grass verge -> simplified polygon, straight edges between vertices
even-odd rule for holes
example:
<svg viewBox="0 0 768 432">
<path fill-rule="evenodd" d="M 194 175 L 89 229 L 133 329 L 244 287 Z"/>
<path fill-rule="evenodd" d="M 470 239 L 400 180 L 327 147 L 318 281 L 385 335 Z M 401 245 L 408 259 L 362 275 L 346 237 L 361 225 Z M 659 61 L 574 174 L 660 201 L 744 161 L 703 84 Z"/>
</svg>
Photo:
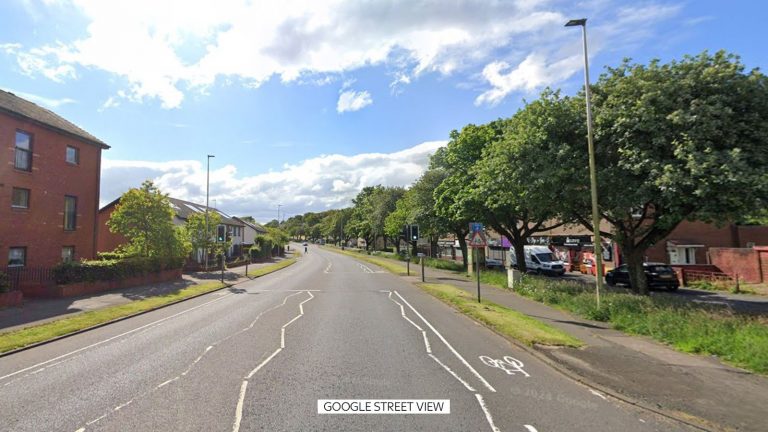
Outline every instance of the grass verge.
<svg viewBox="0 0 768 432">
<path fill-rule="evenodd" d="M 427 292 L 442 301 L 452 306 L 463 313 L 483 323 L 500 333 L 530 346 L 536 344 L 554 346 L 580 347 L 584 344 L 574 337 L 554 327 L 516 311 L 486 300 L 479 304 L 470 293 L 452 286 L 444 284 L 433 284 L 425 283 L 418 285 Z"/>
<path fill-rule="evenodd" d="M 124 317 L 158 308 L 165 305 L 219 289 L 227 285 L 219 282 L 209 282 L 188 287 L 173 293 L 148 298 L 121 305 L 86 312 L 70 317 L 38 325 L 0 334 L 0 353 L 9 351 L 52 339 Z M 291 258 L 272 265 L 259 268 L 248 274 L 252 277 L 258 277 L 284 268 L 294 263 L 297 259 Z"/>
<path fill-rule="evenodd" d="M 350 256 L 357 259 L 377 265 L 393 273 L 400 275 L 405 275 L 407 272 L 406 264 L 394 260 L 373 255 L 368 255 L 363 253 L 344 250 L 334 247 L 323 246 L 324 249 L 337 253 Z M 420 274 L 417 264 L 411 263 L 410 268 L 410 273 L 413 275 Z"/>
<path fill-rule="evenodd" d="M 286 259 L 274 264 L 258 268 L 252 271 L 249 271 L 247 275 L 249 277 L 257 278 L 289 266 L 295 263 L 297 259 L 296 257 Z"/>
<path fill-rule="evenodd" d="M 602 308 L 596 309 L 593 287 L 574 283 L 530 277 L 525 277 L 516 292 L 521 295 L 546 304 L 563 309 L 589 319 L 611 323 L 614 328 L 632 334 L 649 336 L 684 352 L 718 356 L 721 360 L 757 373 L 768 374 L 768 317 L 738 315 L 721 307 L 693 303 L 687 300 L 667 295 L 642 296 L 622 293 L 606 293 L 602 295 Z"/>
</svg>

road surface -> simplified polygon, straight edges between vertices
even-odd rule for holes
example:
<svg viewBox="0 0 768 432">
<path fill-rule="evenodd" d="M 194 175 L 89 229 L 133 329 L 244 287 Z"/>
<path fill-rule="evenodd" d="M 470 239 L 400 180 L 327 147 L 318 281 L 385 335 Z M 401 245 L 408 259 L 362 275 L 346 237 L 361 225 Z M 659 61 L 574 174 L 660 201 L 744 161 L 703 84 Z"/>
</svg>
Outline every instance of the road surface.
<svg viewBox="0 0 768 432">
<path fill-rule="evenodd" d="M 676 431 L 688 428 L 612 399 L 564 377 L 494 333 L 459 314 L 408 283 L 372 265 L 310 246 L 309 253 L 288 269 L 208 295 L 0 359 L 0 429 L 15 431 L 514 431 Z M 361 400 L 450 400 L 450 414 L 318 414 L 318 399 Z"/>
</svg>

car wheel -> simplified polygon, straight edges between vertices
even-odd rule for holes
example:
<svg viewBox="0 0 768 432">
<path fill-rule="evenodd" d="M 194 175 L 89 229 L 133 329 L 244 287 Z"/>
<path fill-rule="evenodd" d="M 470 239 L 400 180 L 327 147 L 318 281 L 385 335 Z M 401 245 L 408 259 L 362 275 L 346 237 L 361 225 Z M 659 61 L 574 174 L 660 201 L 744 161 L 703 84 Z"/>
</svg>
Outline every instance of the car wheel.
<svg viewBox="0 0 768 432">
<path fill-rule="evenodd" d="M 605 280 L 606 284 L 611 287 L 614 287 L 615 285 L 613 278 L 609 277 L 606 277 Z"/>
</svg>

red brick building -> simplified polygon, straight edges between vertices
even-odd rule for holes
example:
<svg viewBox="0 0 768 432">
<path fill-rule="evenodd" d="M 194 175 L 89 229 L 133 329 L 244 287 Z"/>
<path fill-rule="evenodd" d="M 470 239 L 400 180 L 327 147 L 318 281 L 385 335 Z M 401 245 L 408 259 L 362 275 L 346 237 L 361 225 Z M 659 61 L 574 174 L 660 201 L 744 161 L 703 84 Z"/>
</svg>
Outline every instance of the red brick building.
<svg viewBox="0 0 768 432">
<path fill-rule="evenodd" d="M 52 112 L 7 92 L 0 91 L 0 222 L 0 266 L 50 267 L 65 260 L 95 257 L 97 241 L 97 219 L 99 199 L 101 151 L 110 147 L 80 128 Z"/>
</svg>

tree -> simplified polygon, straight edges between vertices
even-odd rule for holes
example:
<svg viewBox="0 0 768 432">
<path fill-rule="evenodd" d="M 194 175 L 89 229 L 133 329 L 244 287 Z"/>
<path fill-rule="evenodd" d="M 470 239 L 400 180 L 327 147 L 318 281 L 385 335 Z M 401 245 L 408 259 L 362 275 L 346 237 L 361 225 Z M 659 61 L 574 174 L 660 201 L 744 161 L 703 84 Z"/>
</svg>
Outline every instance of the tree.
<svg viewBox="0 0 768 432">
<path fill-rule="evenodd" d="M 185 224 L 193 250 L 197 253 L 197 251 L 203 251 L 203 253 L 211 253 L 216 256 L 220 254 L 227 248 L 225 244 L 217 241 L 216 237 L 219 223 L 221 223 L 221 218 L 218 212 L 208 212 L 208 221 L 206 224 L 206 214 L 194 212 L 190 215 Z M 209 228 L 206 234 L 206 226 Z"/>
<path fill-rule="evenodd" d="M 434 191 L 435 207 L 435 213 L 449 222 L 451 229 L 459 241 L 462 252 L 464 267 L 468 267 L 468 258 L 466 240 L 466 236 L 469 232 L 469 223 L 475 221 L 487 221 L 489 213 L 483 203 L 474 192 L 474 177 L 473 166 L 482 158 L 483 150 L 493 142 L 499 139 L 503 132 L 503 121 L 498 120 L 485 125 L 479 125 L 469 124 L 460 131 L 453 130 L 450 135 L 450 140 L 444 151 L 438 151 L 432 159 L 433 167 L 444 169 L 447 175 Z"/>
<path fill-rule="evenodd" d="M 642 264 L 645 250 L 670 234 L 682 220 L 693 219 L 711 222 L 735 220 L 753 211 L 768 194 L 768 79 L 756 69 L 746 73 L 738 57 L 721 51 L 713 55 L 705 53 L 664 64 L 656 60 L 646 66 L 625 62 L 618 67 L 608 69 L 593 87 L 596 159 L 598 174 L 600 216 L 612 226 L 610 232 L 604 233 L 619 244 L 630 270 L 630 281 L 634 288 L 645 295 L 648 291 Z M 593 229 L 590 222 L 586 144 L 566 145 L 563 149 L 572 163 L 560 167 L 561 178 L 569 178 L 567 200 L 559 203 L 587 228 Z"/>
<path fill-rule="evenodd" d="M 557 152 L 564 143 L 574 146 L 583 142 L 584 121 L 572 99 L 558 97 L 558 93 L 546 90 L 539 99 L 527 105 L 504 124 L 503 136 L 488 146 L 483 153 L 483 158 L 472 167 L 474 181 L 470 189 L 474 199 L 482 204 L 485 209 L 488 222 L 496 231 L 506 236 L 510 241 L 517 257 L 523 257 L 525 246 L 532 235 L 555 228 L 569 221 L 551 203 L 559 200 L 562 188 L 556 172 L 561 169 Z M 525 259 L 518 259 L 517 264 L 521 271 L 526 272 Z"/>
<path fill-rule="evenodd" d="M 188 255 L 191 249 L 185 230 L 176 228 L 173 223 L 174 213 L 167 196 L 160 191 L 150 180 L 143 182 L 141 188 L 134 188 L 122 195 L 107 224 L 112 233 L 119 233 L 130 241 L 125 247 L 126 251 L 140 256 L 175 257 L 182 257 Z"/>
</svg>

